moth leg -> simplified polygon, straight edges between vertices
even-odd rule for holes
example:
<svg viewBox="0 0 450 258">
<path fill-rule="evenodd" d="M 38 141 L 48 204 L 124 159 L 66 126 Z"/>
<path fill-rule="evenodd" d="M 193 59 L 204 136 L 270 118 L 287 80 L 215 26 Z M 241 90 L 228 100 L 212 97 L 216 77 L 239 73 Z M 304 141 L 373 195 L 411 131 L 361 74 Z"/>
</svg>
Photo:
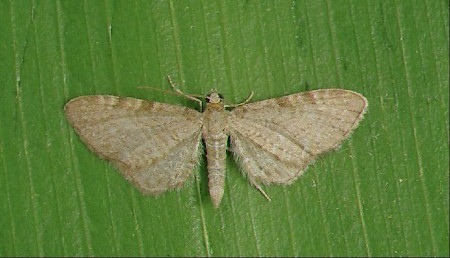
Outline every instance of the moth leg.
<svg viewBox="0 0 450 258">
<path fill-rule="evenodd" d="M 204 110 L 202 108 L 202 100 L 190 95 L 183 92 L 179 89 L 177 88 L 175 84 L 172 80 L 170 76 L 168 74 L 167 78 L 169 83 L 175 92 L 182 96 L 183 96 L 191 100 L 198 102 L 200 106 L 200 110 Z"/>
<path fill-rule="evenodd" d="M 261 185 L 259 185 L 255 183 L 252 184 L 261 192 L 261 194 L 269 201 L 271 201 L 270 197 L 268 196 L 260 186 Z"/>
<path fill-rule="evenodd" d="M 250 101 L 254 94 L 254 92 L 252 91 L 245 101 L 242 102 L 237 104 L 229 104 L 223 105 L 227 108 L 235 108 L 246 104 Z"/>
</svg>

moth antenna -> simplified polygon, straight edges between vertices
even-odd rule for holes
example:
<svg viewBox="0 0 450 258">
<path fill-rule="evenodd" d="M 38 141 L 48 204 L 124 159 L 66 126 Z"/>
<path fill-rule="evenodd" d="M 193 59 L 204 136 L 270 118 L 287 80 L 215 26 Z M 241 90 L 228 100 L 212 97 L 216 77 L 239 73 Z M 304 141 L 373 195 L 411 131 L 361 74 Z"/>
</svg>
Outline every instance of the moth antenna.
<svg viewBox="0 0 450 258">
<path fill-rule="evenodd" d="M 254 94 L 254 93 L 252 90 L 250 94 L 247 98 L 247 99 L 240 103 L 236 104 L 227 103 L 229 102 L 225 100 L 223 101 L 227 104 L 225 104 L 225 107 L 229 107 L 234 108 L 247 104 L 252 98 Z"/>
<path fill-rule="evenodd" d="M 200 99 L 206 99 L 206 97 L 201 95 L 195 94 L 189 94 L 185 93 L 176 87 L 175 83 L 172 80 L 170 76 L 167 76 L 169 83 L 174 91 L 165 90 L 154 87 L 148 86 L 139 86 L 136 88 L 143 89 L 149 89 L 174 95 L 182 96 L 189 99 L 199 103 L 200 107 L 200 110 L 202 110 L 202 100 Z"/>
</svg>

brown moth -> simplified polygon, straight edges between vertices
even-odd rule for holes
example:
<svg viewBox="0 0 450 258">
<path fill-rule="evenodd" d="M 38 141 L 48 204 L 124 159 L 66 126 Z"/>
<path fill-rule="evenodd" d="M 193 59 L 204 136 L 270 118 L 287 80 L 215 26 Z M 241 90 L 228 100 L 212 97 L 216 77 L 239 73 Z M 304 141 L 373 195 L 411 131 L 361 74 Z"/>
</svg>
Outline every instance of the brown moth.
<svg viewBox="0 0 450 258">
<path fill-rule="evenodd" d="M 366 98 L 353 91 L 337 89 L 321 89 L 251 103 L 247 103 L 250 98 L 238 105 L 226 105 L 220 95 L 213 89 L 206 98 L 207 104 L 203 113 L 185 107 L 132 98 L 100 95 L 78 97 L 68 102 L 64 108 L 67 118 L 84 143 L 96 154 L 115 165 L 128 181 L 135 185 L 143 194 L 157 195 L 169 190 L 182 187 L 197 165 L 202 151 L 201 139 L 203 138 L 206 147 L 209 190 L 214 207 L 218 207 L 223 197 L 226 166 L 226 156 L 228 137 L 230 137 L 230 150 L 250 183 L 258 189 L 266 198 L 270 199 L 261 188 L 260 184 L 291 184 L 304 172 L 307 167 L 318 155 L 338 147 L 351 133 L 362 119 L 368 104 Z M 201 100 L 178 90 L 168 78 L 176 92 L 201 104 Z M 230 112 L 227 107 L 235 107 Z"/>
</svg>

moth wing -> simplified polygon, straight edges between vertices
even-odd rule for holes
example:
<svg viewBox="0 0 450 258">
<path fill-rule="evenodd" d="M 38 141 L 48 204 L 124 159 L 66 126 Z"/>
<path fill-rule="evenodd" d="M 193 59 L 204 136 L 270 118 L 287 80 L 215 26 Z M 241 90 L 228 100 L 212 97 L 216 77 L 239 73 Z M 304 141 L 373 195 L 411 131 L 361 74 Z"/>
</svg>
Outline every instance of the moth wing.
<svg viewBox="0 0 450 258">
<path fill-rule="evenodd" d="M 91 150 L 102 158 L 113 163 L 128 181 L 133 184 L 145 194 L 156 195 L 168 190 L 180 187 L 190 176 L 192 171 L 198 163 L 200 149 L 202 118 L 201 113 L 191 109 L 183 107 L 131 98 L 124 98 L 113 96 L 84 96 L 73 99 L 66 104 L 64 110 L 69 121 L 82 140 Z"/>
<path fill-rule="evenodd" d="M 361 95 L 353 91 L 335 89 L 305 92 L 248 104 L 238 107 L 230 112 L 229 121 L 229 130 L 231 145 L 231 150 L 250 182 L 259 189 L 258 183 L 268 184 L 272 183 L 279 184 L 290 184 L 301 175 L 310 163 L 320 154 L 326 152 L 339 146 L 351 133 L 362 119 L 367 107 L 367 100 Z"/>
</svg>

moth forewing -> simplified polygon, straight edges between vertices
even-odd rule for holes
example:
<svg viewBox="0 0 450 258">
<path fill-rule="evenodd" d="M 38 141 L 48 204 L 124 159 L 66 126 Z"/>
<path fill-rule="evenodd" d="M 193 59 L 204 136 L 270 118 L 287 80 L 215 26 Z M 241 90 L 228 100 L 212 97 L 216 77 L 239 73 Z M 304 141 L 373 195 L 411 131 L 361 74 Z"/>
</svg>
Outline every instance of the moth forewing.
<svg viewBox="0 0 450 258">
<path fill-rule="evenodd" d="M 231 148 L 239 164 L 251 183 L 260 189 L 260 184 L 291 184 L 302 174 L 307 167 L 318 155 L 336 147 L 345 140 L 363 117 L 367 106 L 367 100 L 361 95 L 352 91 L 336 89 L 329 89 L 299 93 L 252 103 L 234 109 L 230 114 L 229 127 L 231 141 Z"/>
<path fill-rule="evenodd" d="M 79 135 L 81 140 L 94 152 L 102 158 L 111 162 L 117 167 L 127 180 L 132 183 L 145 194 L 155 195 L 171 189 L 181 187 L 198 163 L 201 136 L 202 114 L 194 110 L 185 107 L 131 98 L 123 98 L 112 96 L 105 96 L 98 95 L 79 97 L 68 102 L 65 107 L 65 113 L 70 123 Z"/>
</svg>

